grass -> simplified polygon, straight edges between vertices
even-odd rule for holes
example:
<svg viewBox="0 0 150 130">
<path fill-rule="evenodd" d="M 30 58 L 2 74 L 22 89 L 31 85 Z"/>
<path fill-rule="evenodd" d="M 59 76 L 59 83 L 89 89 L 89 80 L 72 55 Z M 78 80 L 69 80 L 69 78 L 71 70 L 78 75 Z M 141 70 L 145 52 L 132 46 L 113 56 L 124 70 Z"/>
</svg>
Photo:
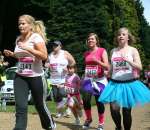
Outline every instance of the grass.
<svg viewBox="0 0 150 130">
<path fill-rule="evenodd" d="M 9 104 L 6 106 L 6 110 L 3 110 L 1 105 L 0 109 L 0 112 L 15 112 L 15 104 Z M 52 101 L 47 101 L 47 105 L 49 109 L 52 113 L 55 113 L 56 111 L 56 107 L 54 102 Z M 28 105 L 28 112 L 31 113 L 37 113 L 37 112 L 34 105 Z"/>
<path fill-rule="evenodd" d="M 0 106 L 0 112 L 15 112 L 15 104 L 8 104 L 6 108 L 6 110 L 2 110 L 2 106 Z M 55 102 L 51 101 L 48 101 L 46 102 L 49 109 L 51 113 L 55 113 L 56 111 L 56 107 Z M 37 113 L 37 112 L 34 105 L 28 105 L 28 113 L 34 114 L 32 113 Z M 94 105 L 95 105 L 95 99 L 93 96 L 92 99 L 91 104 Z"/>
</svg>

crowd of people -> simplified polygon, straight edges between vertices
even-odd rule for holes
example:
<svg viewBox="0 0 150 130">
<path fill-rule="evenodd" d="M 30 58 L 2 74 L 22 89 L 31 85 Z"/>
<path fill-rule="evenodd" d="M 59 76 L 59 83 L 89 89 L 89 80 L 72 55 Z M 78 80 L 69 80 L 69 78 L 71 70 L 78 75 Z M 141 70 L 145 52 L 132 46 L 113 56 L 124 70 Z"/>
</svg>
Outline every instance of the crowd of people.
<svg viewBox="0 0 150 130">
<path fill-rule="evenodd" d="M 127 27 L 120 28 L 117 32 L 114 43 L 118 46 L 111 50 L 110 57 L 110 63 L 108 54 L 105 48 L 102 49 L 100 39 L 96 33 L 89 33 L 85 42 L 88 49 L 83 55 L 85 68 L 84 69 L 84 75 L 81 79 L 77 73 L 77 68 L 75 59 L 72 54 L 62 48 L 62 44 L 59 40 L 51 42 L 52 52 L 48 55 L 46 45 L 48 42 L 46 35 L 44 23 L 40 20 L 35 20 L 35 18 L 30 15 L 24 14 L 19 17 L 18 22 L 18 26 L 20 33 L 16 40 L 16 45 L 14 51 L 5 49 L 3 53 L 8 57 L 14 57 L 18 60 L 16 75 L 14 81 L 14 88 L 16 111 L 16 122 L 13 130 L 26 130 L 27 126 L 27 115 L 28 111 L 27 107 L 28 103 L 28 93 L 31 91 L 35 106 L 39 115 L 41 123 L 43 129 L 48 130 L 53 130 L 57 127 L 49 109 L 47 107 L 45 99 L 46 99 L 46 81 L 44 77 L 44 71 L 43 67 L 48 67 L 50 74 L 49 80 L 51 84 L 54 101 L 56 104 L 56 117 L 58 118 L 71 113 L 68 111 L 71 111 L 75 119 L 75 125 L 82 125 L 82 129 L 89 129 L 93 119 L 92 117 L 91 102 L 92 96 L 94 96 L 97 107 L 98 115 L 98 123 L 97 130 L 104 130 L 105 126 L 105 103 L 110 103 L 110 109 L 112 118 L 116 127 L 115 130 L 131 130 L 132 120 L 131 112 L 132 108 L 138 105 L 142 105 L 150 102 L 150 91 L 139 79 L 140 71 L 142 70 L 142 66 L 138 50 L 131 45 L 135 43 L 135 39 Z M 80 124 L 80 117 L 85 116 L 84 125 Z M 148 71 L 146 74 L 148 82 L 149 82 L 150 73 Z M 123 126 L 121 123 L 121 115 L 123 115 Z M 119 112 L 122 107 L 122 114 Z"/>
</svg>

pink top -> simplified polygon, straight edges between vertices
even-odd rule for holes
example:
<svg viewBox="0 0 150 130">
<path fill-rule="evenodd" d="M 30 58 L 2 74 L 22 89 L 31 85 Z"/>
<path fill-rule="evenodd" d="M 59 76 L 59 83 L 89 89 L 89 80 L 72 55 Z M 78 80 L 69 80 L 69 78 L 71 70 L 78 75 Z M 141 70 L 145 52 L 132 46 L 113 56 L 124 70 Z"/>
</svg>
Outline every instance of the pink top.
<svg viewBox="0 0 150 130">
<path fill-rule="evenodd" d="M 69 75 L 69 73 L 66 77 L 66 83 L 65 83 L 68 88 L 72 88 L 73 89 L 73 93 L 71 94 L 75 93 L 73 94 L 78 93 L 79 93 L 80 85 L 80 79 L 78 75 L 74 73 L 73 75 Z"/>
<path fill-rule="evenodd" d="M 105 49 L 103 48 L 98 48 L 95 52 L 87 51 L 84 53 L 85 63 L 86 64 L 85 71 L 85 75 L 86 77 L 97 78 L 101 78 L 103 76 L 104 72 L 103 68 L 94 61 L 93 62 L 93 58 L 97 58 L 96 59 L 101 61 L 102 59 L 102 55 Z"/>
</svg>

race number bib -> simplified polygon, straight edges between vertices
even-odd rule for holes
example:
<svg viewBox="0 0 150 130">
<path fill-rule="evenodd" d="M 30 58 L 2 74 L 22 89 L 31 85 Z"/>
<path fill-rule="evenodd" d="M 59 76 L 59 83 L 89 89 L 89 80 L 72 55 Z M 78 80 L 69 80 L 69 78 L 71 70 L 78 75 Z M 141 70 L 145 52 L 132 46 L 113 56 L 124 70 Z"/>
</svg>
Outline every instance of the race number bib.
<svg viewBox="0 0 150 130">
<path fill-rule="evenodd" d="M 58 65 L 60 64 L 55 63 L 57 64 L 50 64 L 51 76 L 52 79 L 59 79 L 60 78 L 61 79 L 63 69 Z"/>
<path fill-rule="evenodd" d="M 115 61 L 115 65 L 114 68 L 116 69 L 114 69 L 116 72 L 121 71 L 127 72 L 130 71 L 129 65 L 128 65 L 126 61 L 121 60 L 119 61 Z"/>
<path fill-rule="evenodd" d="M 19 74 L 24 75 L 32 75 L 33 73 L 33 61 L 34 61 L 32 57 L 26 57 L 22 58 L 19 58 L 18 71 Z"/>
<path fill-rule="evenodd" d="M 78 90 L 72 87 L 71 86 L 69 83 L 66 83 L 65 86 L 65 90 L 67 94 L 73 94 L 78 92 Z"/>
<path fill-rule="evenodd" d="M 88 77 L 95 78 L 93 77 L 98 77 L 98 65 L 86 65 L 85 72 L 85 76 Z"/>
</svg>

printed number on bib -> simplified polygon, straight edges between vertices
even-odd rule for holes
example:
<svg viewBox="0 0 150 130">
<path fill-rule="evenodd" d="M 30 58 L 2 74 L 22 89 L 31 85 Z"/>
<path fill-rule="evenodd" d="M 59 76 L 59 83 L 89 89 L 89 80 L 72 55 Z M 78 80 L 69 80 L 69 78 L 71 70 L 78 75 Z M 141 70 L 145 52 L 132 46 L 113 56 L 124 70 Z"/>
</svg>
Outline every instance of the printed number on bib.
<svg viewBox="0 0 150 130">
<path fill-rule="evenodd" d="M 90 78 L 94 77 L 97 77 L 98 75 L 98 66 L 96 65 L 87 65 L 85 69 L 85 76 L 88 77 L 92 77 Z"/>
<path fill-rule="evenodd" d="M 126 61 L 117 61 L 115 65 L 115 69 L 114 69 L 117 73 L 117 71 L 121 71 L 121 70 L 125 72 L 130 71 L 129 63 L 128 65 Z"/>
<path fill-rule="evenodd" d="M 18 73 L 25 75 L 29 75 L 33 74 L 33 58 L 31 57 L 23 57 L 25 58 L 20 58 L 19 60 Z"/>
</svg>

